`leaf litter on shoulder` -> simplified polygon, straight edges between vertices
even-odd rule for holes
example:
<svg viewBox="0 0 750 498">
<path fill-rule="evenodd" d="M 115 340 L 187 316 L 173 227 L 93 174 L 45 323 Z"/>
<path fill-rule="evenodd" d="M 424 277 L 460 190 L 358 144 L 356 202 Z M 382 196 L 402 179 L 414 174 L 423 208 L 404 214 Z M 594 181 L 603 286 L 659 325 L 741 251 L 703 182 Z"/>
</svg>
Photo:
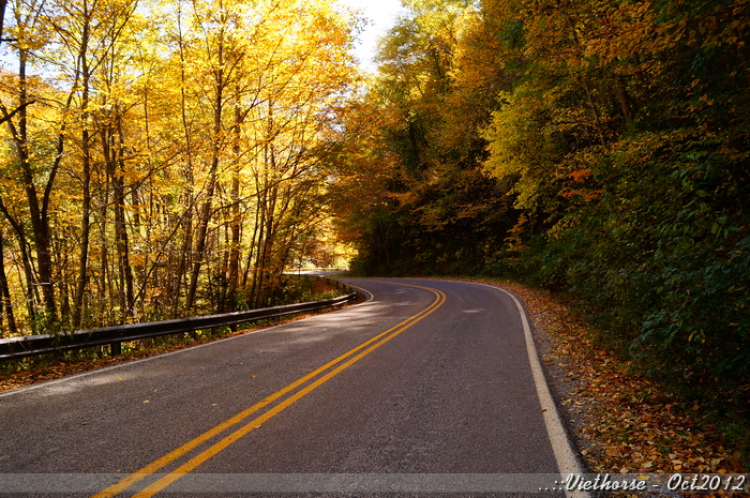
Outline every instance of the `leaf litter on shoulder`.
<svg viewBox="0 0 750 498">
<path fill-rule="evenodd" d="M 740 473 L 749 471 L 743 465 L 740 451 L 730 445 L 715 427 L 699 414 L 699 406 L 685 408 L 674 397 L 656 383 L 637 375 L 633 363 L 619 359 L 612 352 L 595 344 L 593 331 L 574 316 L 568 306 L 544 292 L 514 283 L 471 279 L 475 281 L 502 287 L 513 292 L 523 300 L 532 323 L 541 361 L 586 464 L 591 471 L 599 473 Z"/>
<path fill-rule="evenodd" d="M 587 463 L 594 472 L 627 473 L 639 472 L 716 473 L 742 472 L 740 452 L 728 446 L 719 433 L 696 413 L 699 407 L 683 410 L 678 402 L 657 384 L 637 375 L 631 362 L 618 359 L 609 351 L 594 344 L 591 330 L 574 318 L 567 307 L 544 293 L 517 285 L 502 284 L 526 301 L 535 328 L 545 333 L 550 342 L 547 359 L 556 362 L 574 382 L 562 404 L 571 419 L 580 418 L 580 423 L 573 424 L 576 437 L 587 442 L 582 452 Z"/>
</svg>

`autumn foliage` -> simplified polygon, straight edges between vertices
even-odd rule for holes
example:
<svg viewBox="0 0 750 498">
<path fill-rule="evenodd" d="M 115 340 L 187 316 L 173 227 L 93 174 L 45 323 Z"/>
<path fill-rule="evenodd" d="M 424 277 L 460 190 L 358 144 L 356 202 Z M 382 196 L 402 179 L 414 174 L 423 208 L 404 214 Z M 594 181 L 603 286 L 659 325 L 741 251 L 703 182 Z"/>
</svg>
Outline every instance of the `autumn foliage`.
<svg viewBox="0 0 750 498">
<path fill-rule="evenodd" d="M 329 178 L 323 161 L 331 152 L 331 130 L 339 126 L 345 113 L 344 97 L 356 82 L 356 67 L 350 53 L 358 18 L 327 1 L 229 0 L 162 1 L 108 0 L 54 1 L 4 0 L 2 47 L 8 55 L 5 69 L 0 72 L 0 281 L 3 335 L 51 332 L 269 305 L 278 291 L 282 271 L 314 255 L 325 237 L 328 215 L 322 202 Z"/>
<path fill-rule="evenodd" d="M 363 102 L 379 111 L 366 142 L 340 166 L 353 179 L 365 168 L 375 169 L 378 208 L 369 211 L 362 204 L 349 211 L 341 229 L 360 244 L 359 270 L 371 273 L 447 273 L 510 275 L 573 295 L 603 334 L 600 340 L 651 376 L 690 396 L 723 406 L 746 407 L 750 390 L 750 181 L 749 4 L 744 0 L 712 1 L 486 0 L 479 2 L 448 0 L 410 0 L 410 10 L 382 43 L 380 70 Z M 379 163 L 358 160 L 377 153 Z"/>
<path fill-rule="evenodd" d="M 338 237 L 359 250 L 353 269 L 368 274 L 472 274 L 512 276 L 571 296 L 598 333 L 595 342 L 642 375 L 644 390 L 658 383 L 736 419 L 745 435 L 750 399 L 750 6 L 749 0 L 404 0 L 407 11 L 380 44 L 379 67 L 362 92 L 350 52 L 358 20 L 328 0 L 1 0 L 0 46 L 13 62 L 0 70 L 0 315 L 2 336 L 55 331 L 267 305 L 279 290 L 282 271 L 317 253 L 335 212 Z M 646 441 L 620 450 L 639 453 L 639 470 L 648 470 L 654 448 Z M 672 457 L 689 470 L 713 471 L 712 460 L 688 462 Z M 623 417 L 641 401 L 622 398 Z"/>
</svg>

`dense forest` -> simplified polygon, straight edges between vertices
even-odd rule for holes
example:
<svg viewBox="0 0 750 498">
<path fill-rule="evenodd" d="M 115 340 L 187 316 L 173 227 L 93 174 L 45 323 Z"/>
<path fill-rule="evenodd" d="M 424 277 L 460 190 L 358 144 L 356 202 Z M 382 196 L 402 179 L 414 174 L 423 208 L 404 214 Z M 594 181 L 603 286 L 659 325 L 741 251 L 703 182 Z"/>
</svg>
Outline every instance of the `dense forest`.
<svg viewBox="0 0 750 498">
<path fill-rule="evenodd" d="M 4 68 L 0 74 L 0 287 L 2 335 L 51 332 L 265 306 L 271 302 L 285 268 L 330 260 L 330 229 L 325 201 L 329 173 L 325 161 L 336 142 L 330 138 L 340 128 L 346 101 L 356 77 L 356 65 L 350 53 L 358 18 L 326 2 L 266 0 L 252 1 L 2 0 Z"/>
<path fill-rule="evenodd" d="M 381 43 L 378 74 L 357 101 L 336 161 L 339 177 L 333 202 L 344 215 L 339 221 L 340 233 L 360 249 L 353 268 L 364 274 L 414 275 L 418 274 L 507 276 L 572 295 L 605 331 L 602 339 L 655 375 L 720 400 L 746 399 L 750 386 L 750 106 L 750 5 L 745 0 L 479 0 L 408 0 L 408 11 Z"/>
</svg>

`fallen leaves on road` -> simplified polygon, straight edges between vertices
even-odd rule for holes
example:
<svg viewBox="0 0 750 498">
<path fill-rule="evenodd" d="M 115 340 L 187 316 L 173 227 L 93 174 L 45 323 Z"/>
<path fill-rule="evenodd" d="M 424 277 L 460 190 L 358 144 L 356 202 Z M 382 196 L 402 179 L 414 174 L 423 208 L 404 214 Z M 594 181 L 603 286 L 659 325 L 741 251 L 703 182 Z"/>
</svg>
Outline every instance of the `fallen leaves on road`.
<svg viewBox="0 0 750 498">
<path fill-rule="evenodd" d="M 499 285 L 513 292 L 523 300 L 538 336 L 536 340 L 540 346 L 540 359 L 547 369 L 571 426 L 586 463 L 594 473 L 734 473 L 749 472 L 742 464 L 740 451 L 730 447 L 718 432 L 697 414 L 698 406 L 685 409 L 659 386 L 635 374 L 632 363 L 619 360 L 610 352 L 593 344 L 593 335 L 586 325 L 575 319 L 568 307 L 543 292 L 515 284 L 482 281 L 489 284 Z"/>
</svg>

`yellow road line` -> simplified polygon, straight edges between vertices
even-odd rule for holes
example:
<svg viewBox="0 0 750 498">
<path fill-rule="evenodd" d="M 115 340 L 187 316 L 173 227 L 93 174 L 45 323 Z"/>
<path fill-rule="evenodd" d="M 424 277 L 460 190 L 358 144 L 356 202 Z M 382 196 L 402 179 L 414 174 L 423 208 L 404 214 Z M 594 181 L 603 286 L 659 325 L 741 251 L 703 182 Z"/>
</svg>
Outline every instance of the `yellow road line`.
<svg viewBox="0 0 750 498">
<path fill-rule="evenodd" d="M 133 498 L 150 498 L 225 449 L 230 445 L 254 430 L 323 384 L 407 329 L 435 310 L 445 301 L 445 295 L 438 291 L 443 296 L 437 295 L 439 304 L 418 318 L 398 329 L 369 348 L 285 400 L 264 414 L 248 423 L 187 462 L 174 471 L 148 487 L 141 492 L 134 495 Z"/>
<path fill-rule="evenodd" d="M 303 397 L 345 369 L 439 308 L 446 300 L 445 294 L 435 289 L 399 283 L 398 284 L 430 291 L 438 298 L 429 306 L 420 312 L 372 338 L 285 387 L 192 440 L 151 463 L 115 484 L 96 494 L 91 498 L 111 498 L 151 475 L 160 469 L 191 451 L 207 441 L 246 419 L 251 415 L 274 401 L 375 342 L 381 340 L 371 347 L 282 402 L 264 414 L 248 423 L 195 457 L 176 470 L 148 487 L 133 497 L 143 498 L 152 496 L 224 449 L 228 446 Z"/>
</svg>

